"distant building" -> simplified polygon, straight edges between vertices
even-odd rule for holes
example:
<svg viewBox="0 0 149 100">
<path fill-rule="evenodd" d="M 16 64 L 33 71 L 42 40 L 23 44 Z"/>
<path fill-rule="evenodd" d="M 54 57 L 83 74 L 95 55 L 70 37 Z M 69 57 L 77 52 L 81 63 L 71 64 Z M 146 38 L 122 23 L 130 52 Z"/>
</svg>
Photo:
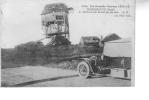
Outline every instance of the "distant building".
<svg viewBox="0 0 149 100">
<path fill-rule="evenodd" d="M 84 36 L 86 37 L 81 37 L 81 39 L 79 45 L 82 46 L 99 46 L 100 39 L 96 36 Z"/>
</svg>

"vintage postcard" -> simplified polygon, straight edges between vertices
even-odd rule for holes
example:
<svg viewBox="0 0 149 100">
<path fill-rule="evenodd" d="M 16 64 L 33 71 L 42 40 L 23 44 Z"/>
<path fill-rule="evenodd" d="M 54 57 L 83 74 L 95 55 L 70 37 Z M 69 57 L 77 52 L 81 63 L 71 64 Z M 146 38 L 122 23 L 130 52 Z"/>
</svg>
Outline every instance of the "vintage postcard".
<svg viewBox="0 0 149 100">
<path fill-rule="evenodd" d="M 1 11 L 1 54 L 1 86 L 4 87 L 127 87 L 134 86 L 134 46 L 135 24 L 135 0 L 9 0 L 2 2 Z"/>
</svg>

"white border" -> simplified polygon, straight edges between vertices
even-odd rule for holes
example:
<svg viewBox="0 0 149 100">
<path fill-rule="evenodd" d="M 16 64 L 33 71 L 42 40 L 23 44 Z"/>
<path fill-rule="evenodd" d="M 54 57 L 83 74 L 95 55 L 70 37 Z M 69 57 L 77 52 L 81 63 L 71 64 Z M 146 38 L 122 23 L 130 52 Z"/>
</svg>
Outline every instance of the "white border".
<svg viewBox="0 0 149 100">
<path fill-rule="evenodd" d="M 83 88 L 29 88 L 17 88 L 13 89 L 1 88 L 0 91 L 0 96 L 1 100 L 47 100 L 93 100 L 113 100 L 111 99 L 118 100 L 143 100 L 149 100 L 148 92 L 149 82 L 149 63 L 149 45 L 148 47 L 149 39 L 149 12 L 148 14 L 149 8 L 141 7 L 143 8 L 138 9 L 136 19 L 136 39 L 135 46 L 136 50 L 135 54 L 135 66 L 136 72 L 135 87 L 117 88 L 102 88 L 104 87 L 96 88 L 87 88 L 89 87 Z"/>
</svg>

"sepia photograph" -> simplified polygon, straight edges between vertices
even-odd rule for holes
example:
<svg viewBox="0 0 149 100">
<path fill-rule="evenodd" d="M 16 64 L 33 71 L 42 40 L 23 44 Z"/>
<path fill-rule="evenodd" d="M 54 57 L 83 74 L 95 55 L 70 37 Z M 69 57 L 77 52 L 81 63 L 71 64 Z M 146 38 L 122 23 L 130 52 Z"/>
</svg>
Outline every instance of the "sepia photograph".
<svg viewBox="0 0 149 100">
<path fill-rule="evenodd" d="M 1 87 L 132 87 L 136 84 L 134 82 L 135 72 L 134 56 L 135 26 L 135 0 L 36 0 L 7 0 L 2 3 L 1 10 L 1 40 Z"/>
</svg>

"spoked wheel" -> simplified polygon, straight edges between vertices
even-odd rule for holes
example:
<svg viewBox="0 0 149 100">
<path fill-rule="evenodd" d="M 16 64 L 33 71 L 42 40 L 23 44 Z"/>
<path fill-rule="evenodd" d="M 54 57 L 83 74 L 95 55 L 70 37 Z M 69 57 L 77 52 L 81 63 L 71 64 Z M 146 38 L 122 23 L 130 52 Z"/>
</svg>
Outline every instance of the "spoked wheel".
<svg viewBox="0 0 149 100">
<path fill-rule="evenodd" d="M 90 68 L 88 64 L 84 61 L 82 63 L 81 61 L 78 65 L 77 69 L 79 76 L 83 78 L 87 78 L 90 77 Z"/>
</svg>

